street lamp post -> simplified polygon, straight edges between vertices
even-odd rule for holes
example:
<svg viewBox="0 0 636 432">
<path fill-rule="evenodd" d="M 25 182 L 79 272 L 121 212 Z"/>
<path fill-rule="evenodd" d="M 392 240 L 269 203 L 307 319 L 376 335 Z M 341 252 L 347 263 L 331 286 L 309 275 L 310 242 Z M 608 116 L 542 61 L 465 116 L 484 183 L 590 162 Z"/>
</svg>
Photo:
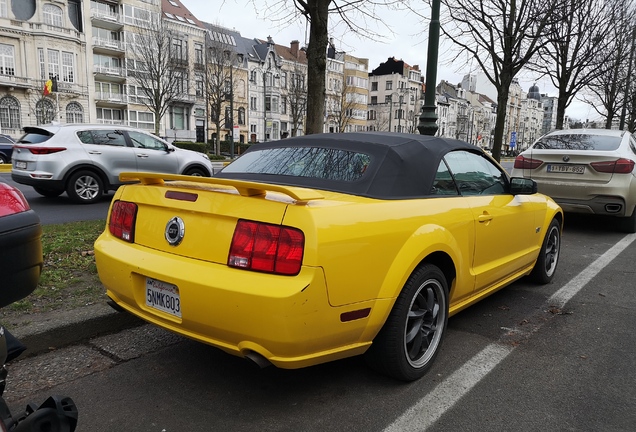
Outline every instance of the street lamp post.
<svg viewBox="0 0 636 432">
<path fill-rule="evenodd" d="M 440 21 L 439 20 L 441 0 L 432 0 L 431 21 L 429 27 L 429 37 L 427 63 L 426 81 L 425 104 L 423 108 L 419 119 L 418 128 L 419 134 L 434 136 L 438 128 L 436 121 L 437 121 L 435 97 L 436 89 L 436 80 L 439 44 Z"/>
<path fill-rule="evenodd" d="M 229 118 L 230 134 L 230 156 L 232 160 L 234 157 L 235 146 L 234 145 L 234 90 L 233 71 L 236 65 L 243 63 L 243 55 L 239 53 L 233 58 L 231 58 L 230 67 L 230 90 L 229 94 L 230 102 L 230 114 Z M 231 56 L 231 52 L 226 50 L 226 54 L 229 58 Z"/>
</svg>

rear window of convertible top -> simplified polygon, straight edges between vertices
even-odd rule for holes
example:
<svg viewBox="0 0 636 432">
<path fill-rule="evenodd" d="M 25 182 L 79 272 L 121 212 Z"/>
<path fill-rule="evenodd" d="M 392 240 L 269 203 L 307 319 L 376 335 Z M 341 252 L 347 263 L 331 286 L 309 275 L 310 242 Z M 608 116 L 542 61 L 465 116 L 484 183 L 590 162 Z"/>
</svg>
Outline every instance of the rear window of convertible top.
<svg viewBox="0 0 636 432">
<path fill-rule="evenodd" d="M 544 136 L 532 147 L 535 149 L 562 150 L 592 150 L 609 151 L 618 149 L 622 140 L 621 136 L 611 136 L 587 134 L 558 134 L 560 135 Z"/>
<path fill-rule="evenodd" d="M 281 148 L 271 148 L 247 152 L 222 170 L 227 173 L 255 173 L 312 178 L 342 181 L 356 181 L 362 177 L 372 158 L 367 154 L 339 149 L 318 147 L 285 147 Z"/>
</svg>

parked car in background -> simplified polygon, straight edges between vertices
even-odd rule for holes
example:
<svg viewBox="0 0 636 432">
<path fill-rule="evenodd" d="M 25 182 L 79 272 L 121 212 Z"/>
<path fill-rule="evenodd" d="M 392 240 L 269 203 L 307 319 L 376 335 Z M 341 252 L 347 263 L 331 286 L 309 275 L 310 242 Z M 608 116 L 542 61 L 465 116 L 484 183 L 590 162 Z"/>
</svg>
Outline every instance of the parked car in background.
<svg viewBox="0 0 636 432">
<path fill-rule="evenodd" d="M 93 203 L 100 199 L 103 194 L 120 186 L 119 173 L 135 171 L 171 173 L 198 176 L 211 176 L 213 171 L 209 158 L 205 154 L 178 148 L 147 132 L 130 127 L 118 125 L 65 124 L 30 127 L 24 127 L 25 133 L 14 146 L 12 169 L 12 179 L 18 183 L 32 186 L 37 193 L 49 197 L 58 196 L 64 192 L 74 201 L 80 203 Z"/>
<path fill-rule="evenodd" d="M 29 295 L 36 287 L 39 281 L 43 260 L 41 241 L 41 235 L 42 231 L 39 218 L 29 205 L 22 193 L 16 188 L 0 180 L 0 276 L 1 284 L 0 307 L 4 307 Z"/>
<path fill-rule="evenodd" d="M 617 219 L 619 228 L 623 231 L 631 233 L 636 232 L 636 173 L 635 169 L 636 153 L 636 140 L 633 135 L 626 131 L 597 129 L 569 129 L 550 132 L 538 140 L 516 158 L 511 175 L 536 180 L 540 192 L 550 196 L 567 212 L 613 216 Z"/>
<path fill-rule="evenodd" d="M 13 146 L 15 142 L 9 135 L 0 134 L 0 164 L 10 163 L 13 151 Z"/>
<path fill-rule="evenodd" d="M 510 176 L 479 148 L 457 140 L 411 134 L 378 133 L 314 134 L 255 145 L 210 179 L 148 173 L 122 173 L 122 180 L 139 179 L 142 183 L 122 186 L 113 197 L 105 230 L 94 244 L 98 273 L 114 305 L 152 323 L 263 365 L 272 364 L 282 368 L 298 368 L 365 353 L 371 367 L 398 379 L 409 381 L 423 377 L 438 353 L 450 316 L 527 274 L 541 284 L 553 279 L 558 261 L 563 215 L 554 200 L 536 192 L 535 181 Z"/>
</svg>

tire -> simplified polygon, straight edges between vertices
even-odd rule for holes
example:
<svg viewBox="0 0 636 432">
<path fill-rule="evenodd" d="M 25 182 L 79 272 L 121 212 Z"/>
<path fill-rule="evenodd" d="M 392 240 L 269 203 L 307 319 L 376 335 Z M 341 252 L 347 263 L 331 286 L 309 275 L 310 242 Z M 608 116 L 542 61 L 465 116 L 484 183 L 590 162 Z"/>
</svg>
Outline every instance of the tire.
<svg viewBox="0 0 636 432">
<path fill-rule="evenodd" d="M 104 193 L 104 189 L 102 181 L 96 173 L 84 170 L 74 173 L 68 180 L 66 191 L 70 199 L 75 202 L 85 204 L 91 204 L 99 201 Z"/>
<path fill-rule="evenodd" d="M 448 318 L 448 285 L 445 277 L 439 268 L 431 264 L 426 264 L 421 266 L 410 276 L 384 325 L 365 354 L 365 358 L 370 367 L 393 378 L 404 381 L 414 381 L 424 376 L 431 366 L 439 351 L 446 330 Z"/>
<path fill-rule="evenodd" d="M 547 284 L 551 282 L 553 278 L 557 268 L 560 251 L 561 228 L 558 220 L 553 219 L 549 226 L 543 241 L 539 255 L 530 276 L 533 281 L 539 284 Z"/>
<path fill-rule="evenodd" d="M 199 168 L 189 168 L 185 173 L 185 175 L 194 176 L 209 177 L 209 173 L 208 175 L 203 169 Z"/>
<path fill-rule="evenodd" d="M 45 197 L 49 197 L 52 198 L 57 197 L 63 193 L 65 191 L 61 190 L 52 190 L 34 186 L 33 188 L 36 193 Z"/>
<path fill-rule="evenodd" d="M 8 158 L 7 160 L 3 154 L 0 154 L 0 164 L 4 164 L 8 163 Z"/>
<path fill-rule="evenodd" d="M 621 232 L 628 233 L 636 233 L 636 207 L 630 217 L 619 218 L 618 227 Z"/>
</svg>

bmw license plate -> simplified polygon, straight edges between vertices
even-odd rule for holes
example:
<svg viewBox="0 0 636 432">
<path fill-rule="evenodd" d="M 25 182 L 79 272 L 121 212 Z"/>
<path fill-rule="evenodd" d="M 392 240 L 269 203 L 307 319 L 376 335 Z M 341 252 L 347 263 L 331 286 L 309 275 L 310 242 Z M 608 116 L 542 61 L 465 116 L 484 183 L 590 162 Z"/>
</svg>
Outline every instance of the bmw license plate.
<svg viewBox="0 0 636 432">
<path fill-rule="evenodd" d="M 584 174 L 585 170 L 585 165 L 578 165 L 556 164 L 547 164 L 547 173 L 565 173 Z"/>
<path fill-rule="evenodd" d="M 21 161 L 15 161 L 15 168 L 18 169 L 26 169 L 27 167 L 27 162 Z"/>
<path fill-rule="evenodd" d="M 151 278 L 146 278 L 146 305 L 180 318 L 181 316 L 181 308 L 179 291 L 177 286 Z"/>
</svg>

